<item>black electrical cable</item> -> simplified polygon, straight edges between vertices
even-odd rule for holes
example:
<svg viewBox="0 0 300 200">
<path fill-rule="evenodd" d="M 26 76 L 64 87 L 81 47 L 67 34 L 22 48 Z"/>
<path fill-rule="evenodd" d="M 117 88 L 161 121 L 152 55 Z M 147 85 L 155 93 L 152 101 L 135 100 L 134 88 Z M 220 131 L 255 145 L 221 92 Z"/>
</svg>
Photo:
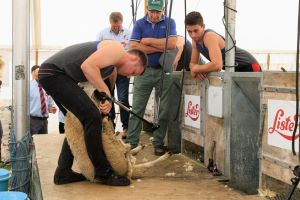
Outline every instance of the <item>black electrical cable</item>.
<svg viewBox="0 0 300 200">
<path fill-rule="evenodd" d="M 223 4 L 224 8 L 224 14 L 222 20 L 222 22 L 224 26 L 226 31 L 230 38 L 233 43 L 233 46 L 226 50 L 225 49 L 225 54 L 231 50 L 231 49 L 236 48 L 236 42 L 233 38 L 226 26 L 225 19 L 225 15 L 226 11 L 225 10 L 226 8 L 232 11 L 237 13 L 237 10 L 234 9 L 226 5 L 226 0 L 224 0 Z M 224 65 L 225 68 L 234 68 L 238 66 L 238 64 L 233 65 L 235 66 L 228 66 Z"/>
<path fill-rule="evenodd" d="M 167 8 L 168 4 L 168 0 L 166 0 L 165 3 L 165 7 L 164 14 L 167 15 L 167 13 L 168 9 L 167 11 L 168 7 Z"/>
<path fill-rule="evenodd" d="M 296 111 L 295 124 L 293 133 L 292 138 L 292 149 L 293 155 L 296 155 L 295 148 L 295 138 L 298 127 L 299 104 L 299 75 L 298 77 L 299 71 L 299 43 L 300 25 L 300 3 L 298 3 L 298 23 L 297 40 L 297 46 L 296 63 L 296 98 Z M 299 143 L 299 160 L 300 158 L 300 141 Z"/>
<path fill-rule="evenodd" d="M 137 16 L 136 18 L 137 15 L 137 11 L 140 5 L 141 1 L 141 0 L 137 1 L 136 0 L 135 12 L 134 17 L 135 15 L 133 23 L 134 25 L 136 21 Z"/>
<path fill-rule="evenodd" d="M 169 15 L 165 17 L 169 18 L 168 19 L 167 27 L 166 32 L 166 40 L 164 48 L 163 57 L 162 67 L 161 72 L 160 89 L 159 95 L 158 96 L 157 109 L 156 108 L 157 112 L 157 117 L 159 114 L 160 100 L 161 98 L 163 87 L 164 73 L 165 75 L 164 68 L 166 55 L 168 40 L 168 39 L 170 28 L 171 16 L 172 10 L 173 0 L 171 0 L 170 5 Z M 158 120 L 158 116 L 157 118 L 154 120 Z"/>
<path fill-rule="evenodd" d="M 132 21 L 134 25 L 135 22 L 135 9 L 134 0 L 131 0 L 131 6 L 132 10 L 131 8 L 132 12 Z"/>
<path fill-rule="evenodd" d="M 134 6 L 134 0 L 131 1 L 132 13 L 132 19 L 130 23 L 129 28 L 131 27 L 131 24 L 135 24 L 136 21 L 137 11 L 139 7 L 141 0 L 137 1 L 136 2 Z"/>
</svg>

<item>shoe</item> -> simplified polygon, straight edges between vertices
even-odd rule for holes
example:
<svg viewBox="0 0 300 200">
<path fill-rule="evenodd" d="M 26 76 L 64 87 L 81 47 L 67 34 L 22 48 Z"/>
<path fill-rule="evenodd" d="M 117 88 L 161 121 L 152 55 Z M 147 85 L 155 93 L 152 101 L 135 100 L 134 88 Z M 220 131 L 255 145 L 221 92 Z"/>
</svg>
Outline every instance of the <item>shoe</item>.
<svg viewBox="0 0 300 200">
<path fill-rule="evenodd" d="M 138 145 L 137 144 L 133 145 L 131 143 L 131 150 L 136 148 Z"/>
<path fill-rule="evenodd" d="M 121 137 L 124 141 L 126 139 L 128 134 L 128 130 L 126 129 L 124 129 L 122 133 L 122 137 Z"/>
<path fill-rule="evenodd" d="M 135 144 L 130 144 L 130 143 L 125 141 L 125 144 L 129 144 L 131 146 L 131 150 L 137 147 L 139 145 Z"/>
<path fill-rule="evenodd" d="M 130 185 L 130 181 L 127 177 L 118 175 L 115 172 L 111 171 L 105 176 L 95 177 L 94 181 L 97 183 L 101 183 L 106 185 L 115 186 L 126 186 Z"/>
<path fill-rule="evenodd" d="M 82 174 L 75 172 L 71 170 L 65 171 L 60 171 L 57 169 L 56 169 L 54 177 L 54 184 L 59 185 L 71 183 L 76 182 L 85 181 L 86 179 Z"/>
<path fill-rule="evenodd" d="M 157 156 L 161 156 L 165 154 L 165 147 L 161 145 L 158 145 L 154 147 L 154 154 Z"/>
</svg>

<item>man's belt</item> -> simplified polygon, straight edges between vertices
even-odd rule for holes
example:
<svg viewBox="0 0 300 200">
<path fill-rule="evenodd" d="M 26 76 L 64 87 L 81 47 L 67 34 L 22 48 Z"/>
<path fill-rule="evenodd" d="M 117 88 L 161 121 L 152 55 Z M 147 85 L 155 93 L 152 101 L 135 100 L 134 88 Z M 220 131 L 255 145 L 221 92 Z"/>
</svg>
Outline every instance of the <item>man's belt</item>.
<svg viewBox="0 0 300 200">
<path fill-rule="evenodd" d="M 149 66 L 150 68 L 159 69 L 161 68 L 161 65 L 156 65 L 152 66 Z"/>
<path fill-rule="evenodd" d="M 31 119 L 43 120 L 47 120 L 49 118 L 47 117 L 42 117 L 34 116 L 30 116 Z"/>
</svg>

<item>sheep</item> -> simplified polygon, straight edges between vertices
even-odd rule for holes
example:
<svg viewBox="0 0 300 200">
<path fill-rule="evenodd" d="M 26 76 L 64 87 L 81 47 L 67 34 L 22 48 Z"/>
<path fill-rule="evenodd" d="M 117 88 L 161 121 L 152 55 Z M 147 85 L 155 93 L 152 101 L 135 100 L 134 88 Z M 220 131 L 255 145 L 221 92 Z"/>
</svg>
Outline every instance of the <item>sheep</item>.
<svg viewBox="0 0 300 200">
<path fill-rule="evenodd" d="M 133 155 L 143 147 L 139 146 L 131 151 L 131 146 L 128 144 L 126 144 L 114 134 L 114 128 L 112 122 L 108 120 L 105 116 L 102 121 L 102 138 L 103 148 L 107 158 L 111 165 L 114 171 L 120 175 L 127 176 L 130 180 L 136 178 L 140 178 L 147 169 L 154 166 L 157 163 L 166 159 L 170 157 L 170 153 L 165 154 L 155 160 L 146 163 L 140 164 L 136 164 L 136 159 Z M 92 182 L 94 181 L 94 167 L 88 156 L 84 140 L 83 128 L 80 121 L 72 113 L 68 111 L 66 115 L 65 122 L 65 131 L 68 143 L 76 161 L 78 166 L 82 173 L 86 178 Z M 94 97 L 94 93 L 95 89 L 88 83 L 81 84 L 81 86 L 87 94 L 93 101 L 97 106 L 99 101 Z"/>
</svg>

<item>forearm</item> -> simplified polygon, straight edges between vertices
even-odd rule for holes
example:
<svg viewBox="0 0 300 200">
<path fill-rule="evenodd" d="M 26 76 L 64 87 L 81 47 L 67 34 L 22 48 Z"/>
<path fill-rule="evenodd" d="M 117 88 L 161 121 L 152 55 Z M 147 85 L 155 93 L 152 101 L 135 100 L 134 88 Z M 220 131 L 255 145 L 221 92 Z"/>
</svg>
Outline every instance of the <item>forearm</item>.
<svg viewBox="0 0 300 200">
<path fill-rule="evenodd" d="M 111 86 L 110 90 L 112 91 L 115 85 L 117 77 L 117 74 L 116 67 L 113 72 L 109 77 L 110 86 Z"/>
<path fill-rule="evenodd" d="M 109 95 L 111 95 L 110 92 L 109 88 L 108 88 L 100 74 L 100 69 L 96 67 L 92 67 L 82 66 L 82 70 L 89 83 L 90 83 L 100 92 L 104 92 Z"/>
<path fill-rule="evenodd" d="M 191 61 L 190 66 L 190 70 L 194 73 L 200 73 L 217 72 L 222 70 L 215 64 L 211 62 L 204 64 L 200 64 L 192 63 Z"/>
<path fill-rule="evenodd" d="M 149 46 L 154 47 L 160 50 L 161 53 L 165 48 L 166 38 L 145 38 L 141 40 L 141 43 Z M 167 49 L 170 50 L 175 49 L 176 47 L 176 37 L 170 37 L 168 38 Z"/>
<path fill-rule="evenodd" d="M 174 62 L 178 63 L 181 57 L 183 52 L 183 48 L 178 48 L 178 51 L 175 57 Z"/>
<path fill-rule="evenodd" d="M 161 52 L 163 51 L 157 48 L 152 46 L 146 45 L 136 42 L 133 44 L 131 44 L 131 48 L 137 48 L 143 51 L 147 54 L 149 54 L 157 52 Z"/>
</svg>

